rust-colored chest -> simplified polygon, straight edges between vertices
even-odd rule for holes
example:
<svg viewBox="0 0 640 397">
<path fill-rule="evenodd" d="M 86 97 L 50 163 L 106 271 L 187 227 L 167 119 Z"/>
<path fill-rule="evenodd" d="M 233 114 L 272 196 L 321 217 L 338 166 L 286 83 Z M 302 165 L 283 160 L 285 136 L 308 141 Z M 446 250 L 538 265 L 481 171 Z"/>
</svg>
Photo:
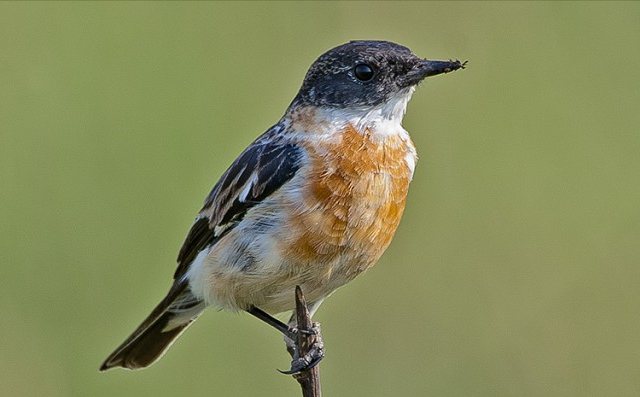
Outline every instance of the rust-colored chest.
<svg viewBox="0 0 640 397">
<path fill-rule="evenodd" d="M 339 133 L 339 139 L 326 142 L 300 142 L 308 151 L 309 162 L 300 191 L 299 201 L 287 222 L 291 225 L 290 235 L 292 240 L 289 248 L 297 262 L 319 265 L 327 264 L 327 277 L 336 272 L 341 272 L 349 279 L 374 264 L 390 243 L 401 219 L 415 160 L 415 153 L 412 142 L 406 134 L 391 134 L 383 137 L 359 132 L 351 125 Z"/>
</svg>

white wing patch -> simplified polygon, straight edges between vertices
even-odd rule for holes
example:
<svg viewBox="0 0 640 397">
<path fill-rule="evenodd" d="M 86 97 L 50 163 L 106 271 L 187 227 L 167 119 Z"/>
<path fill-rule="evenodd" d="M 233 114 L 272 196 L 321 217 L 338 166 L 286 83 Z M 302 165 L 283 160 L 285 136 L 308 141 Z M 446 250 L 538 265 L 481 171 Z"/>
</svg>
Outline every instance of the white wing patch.
<svg viewBox="0 0 640 397">
<path fill-rule="evenodd" d="M 251 177 L 243 189 L 240 193 L 238 197 L 239 201 L 244 202 L 246 202 L 248 197 L 252 190 L 254 185 L 258 182 L 258 176 L 256 172 L 254 171 Z"/>
</svg>

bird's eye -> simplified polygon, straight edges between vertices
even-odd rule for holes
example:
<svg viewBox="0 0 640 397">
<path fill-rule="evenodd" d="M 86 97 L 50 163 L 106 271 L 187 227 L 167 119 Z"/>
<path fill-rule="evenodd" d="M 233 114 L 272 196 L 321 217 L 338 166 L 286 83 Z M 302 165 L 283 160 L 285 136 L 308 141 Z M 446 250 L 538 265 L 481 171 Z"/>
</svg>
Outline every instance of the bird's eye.
<svg viewBox="0 0 640 397">
<path fill-rule="evenodd" d="M 372 67 L 366 64 L 359 64 L 355 66 L 354 70 L 354 74 L 356 78 L 362 81 L 368 81 L 372 79 L 374 75 L 374 71 L 373 71 Z"/>
</svg>

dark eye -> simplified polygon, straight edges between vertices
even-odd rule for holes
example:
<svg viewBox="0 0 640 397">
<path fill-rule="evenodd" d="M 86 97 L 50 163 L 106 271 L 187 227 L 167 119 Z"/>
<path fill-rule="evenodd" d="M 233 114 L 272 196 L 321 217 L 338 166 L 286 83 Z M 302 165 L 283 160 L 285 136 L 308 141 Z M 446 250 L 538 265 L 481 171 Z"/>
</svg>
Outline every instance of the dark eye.
<svg viewBox="0 0 640 397">
<path fill-rule="evenodd" d="M 373 71 L 372 67 L 366 64 L 359 64 L 355 66 L 354 71 L 356 78 L 362 81 L 368 81 L 372 79 L 374 75 L 374 71 Z"/>
</svg>

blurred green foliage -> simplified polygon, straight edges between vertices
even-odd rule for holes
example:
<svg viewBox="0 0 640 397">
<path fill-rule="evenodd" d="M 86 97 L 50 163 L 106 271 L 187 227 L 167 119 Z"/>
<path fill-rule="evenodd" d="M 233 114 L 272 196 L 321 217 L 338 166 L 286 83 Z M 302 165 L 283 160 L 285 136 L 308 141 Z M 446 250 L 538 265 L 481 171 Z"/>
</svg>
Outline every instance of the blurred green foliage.
<svg viewBox="0 0 640 397">
<path fill-rule="evenodd" d="M 328 396 L 632 396 L 640 395 L 640 266 L 640 3 L 520 2 L 326 3 L 6 2 L 0 3 L 0 313 L 0 396 L 218 395 L 257 396 L 299 396 L 297 384 L 274 370 L 287 367 L 289 361 L 278 333 L 246 315 L 207 312 L 155 367 L 139 372 L 96 372 L 103 358 L 131 332 L 168 289 L 176 254 L 205 195 L 228 164 L 251 141 L 282 115 L 312 61 L 323 51 L 352 39 L 384 39 L 398 42 L 431 59 L 470 59 L 468 69 L 428 80 L 415 95 L 404 122 L 421 154 L 406 212 L 396 239 L 377 267 L 328 299 L 315 318 L 322 322 L 329 355 L 322 364 L 323 388 Z"/>
</svg>

